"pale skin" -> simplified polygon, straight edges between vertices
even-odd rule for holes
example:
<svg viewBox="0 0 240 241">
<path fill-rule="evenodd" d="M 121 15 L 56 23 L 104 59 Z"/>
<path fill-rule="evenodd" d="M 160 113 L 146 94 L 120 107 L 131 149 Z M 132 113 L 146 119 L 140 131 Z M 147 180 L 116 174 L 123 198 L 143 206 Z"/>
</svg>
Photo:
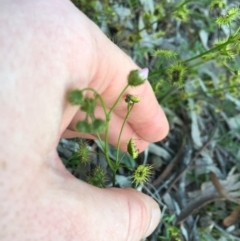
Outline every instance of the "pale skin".
<svg viewBox="0 0 240 241">
<path fill-rule="evenodd" d="M 67 92 L 74 88 L 82 89 L 90 86 L 100 93 L 109 109 L 125 85 L 127 76 L 130 70 L 139 68 L 129 57 L 109 40 L 96 25 L 77 9 L 67 0 L 41 0 L 37 1 L 27 0 L 0 0 L 0 111 L 1 115 L 0 124 L 0 240 L 8 241 L 17 240 L 22 241 L 33 240 L 56 241 L 76 240 L 93 241 L 97 240 L 112 241 L 137 241 L 151 234 L 160 220 L 160 211 L 156 202 L 149 197 L 135 190 L 110 188 L 104 189 L 93 187 L 73 177 L 64 167 L 56 152 L 56 147 L 61 136 L 67 137 L 80 136 L 74 130 L 74 124 L 84 116 L 76 107 L 72 107 L 66 100 Z M 134 108 L 123 134 L 121 148 L 126 151 L 126 142 L 136 133 L 137 146 L 141 151 L 145 149 L 149 142 L 158 141 L 165 137 L 168 131 L 168 124 L 166 118 L 155 97 L 149 83 L 147 82 L 141 86 L 126 90 L 126 94 L 130 93 L 140 96 L 141 100 Z M 109 143 L 116 145 L 119 132 L 125 113 L 126 103 L 122 99 L 111 117 Z M 103 116 L 100 106 L 95 113 L 99 116 Z"/>
</svg>

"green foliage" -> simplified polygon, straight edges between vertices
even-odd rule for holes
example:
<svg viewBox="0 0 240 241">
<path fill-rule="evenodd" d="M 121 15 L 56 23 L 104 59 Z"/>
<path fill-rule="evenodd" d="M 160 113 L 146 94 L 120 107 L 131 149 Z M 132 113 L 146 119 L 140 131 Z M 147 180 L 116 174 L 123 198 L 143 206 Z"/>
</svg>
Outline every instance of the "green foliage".
<svg viewBox="0 0 240 241">
<path fill-rule="evenodd" d="M 185 21 L 184 22 L 188 21 L 190 12 L 188 8 L 187 7 L 187 2 L 185 2 L 178 7 L 176 9 L 173 13 L 173 16 L 177 19 L 181 21 Z"/>
<path fill-rule="evenodd" d="M 234 7 L 230 9 L 229 9 L 225 15 L 220 16 L 216 19 L 216 23 L 220 26 L 224 25 L 228 25 L 230 26 L 234 20 L 238 19 L 239 17 L 240 11 L 239 7 Z"/>
<path fill-rule="evenodd" d="M 166 232 L 163 237 L 163 235 L 161 235 L 159 236 L 159 240 L 174 241 L 180 241 L 182 240 L 180 234 L 181 233 L 179 228 L 174 225 L 173 222 L 175 218 L 175 215 L 170 215 L 172 216 L 165 216 L 162 221 L 163 223 L 166 227 Z"/>
<path fill-rule="evenodd" d="M 161 57 L 165 59 L 175 59 L 177 55 L 177 53 L 171 50 L 162 49 L 158 49 L 154 52 L 153 56 L 156 57 Z"/>
<path fill-rule="evenodd" d="M 209 8 L 213 10 L 216 9 L 224 9 L 226 6 L 225 2 L 222 0 L 215 0 L 211 1 L 211 2 L 209 6 Z"/>
</svg>

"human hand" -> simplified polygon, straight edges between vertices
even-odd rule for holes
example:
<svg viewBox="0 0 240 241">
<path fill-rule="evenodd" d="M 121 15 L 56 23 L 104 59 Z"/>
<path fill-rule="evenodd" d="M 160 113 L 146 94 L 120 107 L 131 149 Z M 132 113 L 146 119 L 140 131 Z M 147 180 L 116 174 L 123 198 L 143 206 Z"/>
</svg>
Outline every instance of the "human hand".
<svg viewBox="0 0 240 241">
<path fill-rule="evenodd" d="M 97 27 L 67 0 L 41 0 L 37 1 L 25 0 L 1 0 L 0 17 L 0 109 L 1 113 L 0 142 L 0 240 L 83 240 L 136 241 L 150 234 L 156 226 L 160 218 L 160 211 L 158 205 L 149 197 L 132 189 L 98 189 L 76 179 L 65 169 L 56 152 L 56 147 L 60 137 L 77 135 L 74 131 L 74 123 L 84 116 L 77 109 L 66 102 L 66 95 L 69 90 L 76 88 L 82 89 L 89 86 L 97 90 L 104 99 L 109 108 L 126 84 L 126 78 L 130 70 L 138 68 L 129 57 L 108 40 Z M 124 149 L 127 141 L 135 132 L 141 140 L 137 145 L 140 150 L 144 149 L 150 141 L 156 141 L 163 138 L 167 134 L 168 128 L 167 121 L 155 98 L 150 86 L 148 82 L 136 88 L 129 89 L 127 93 L 135 94 L 141 97 L 141 102 L 135 105 L 123 134 L 121 148 Z M 122 100 L 112 115 L 110 126 L 111 131 L 109 140 L 112 144 L 116 144 L 126 105 Z M 101 108 L 99 107 L 96 114 L 102 116 Z"/>
</svg>

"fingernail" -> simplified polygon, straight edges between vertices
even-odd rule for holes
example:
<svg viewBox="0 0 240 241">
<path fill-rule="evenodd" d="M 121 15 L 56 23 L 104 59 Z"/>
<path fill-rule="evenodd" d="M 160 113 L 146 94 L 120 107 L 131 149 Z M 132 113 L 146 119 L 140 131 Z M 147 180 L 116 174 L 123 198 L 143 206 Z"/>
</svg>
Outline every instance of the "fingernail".
<svg viewBox="0 0 240 241">
<path fill-rule="evenodd" d="M 160 209 L 158 208 L 153 208 L 152 210 L 152 214 L 150 224 L 148 230 L 145 235 L 145 238 L 149 236 L 155 229 L 158 225 L 160 221 L 161 215 Z"/>
</svg>

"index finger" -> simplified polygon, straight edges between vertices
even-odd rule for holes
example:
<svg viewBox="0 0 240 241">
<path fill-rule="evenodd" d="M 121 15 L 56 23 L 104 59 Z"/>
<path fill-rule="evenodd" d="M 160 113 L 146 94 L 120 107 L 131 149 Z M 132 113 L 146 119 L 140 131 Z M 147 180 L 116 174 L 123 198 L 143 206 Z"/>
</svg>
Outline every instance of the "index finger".
<svg viewBox="0 0 240 241">
<path fill-rule="evenodd" d="M 97 41 L 98 50 L 97 54 L 98 60 L 98 65 L 96 74 L 91 82 L 90 86 L 98 90 L 109 109 L 113 104 L 127 83 L 127 78 L 131 70 L 140 69 L 127 54 L 114 44 L 97 28 L 98 31 L 94 31 L 95 37 Z M 140 102 L 134 105 L 132 112 L 128 121 L 134 132 L 136 132 L 139 137 L 149 142 L 159 141 L 165 137 L 170 129 L 165 115 L 156 98 L 149 82 L 145 81 L 142 85 L 135 87 L 129 87 L 114 111 L 117 115 L 123 119 L 125 118 L 127 110 L 127 106 L 124 100 L 127 94 L 132 94 L 140 97 Z"/>
<path fill-rule="evenodd" d="M 154 142 L 163 139 L 167 134 L 169 129 L 168 122 L 165 115 L 156 99 L 150 83 L 146 81 L 142 85 L 135 87 L 129 87 L 122 97 L 111 116 L 109 138 L 109 142 L 114 145 L 116 145 L 120 130 L 122 124 L 127 112 L 127 104 L 124 100 L 127 94 L 131 94 L 139 96 L 141 100 L 134 107 L 122 134 L 121 139 L 122 144 L 120 148 L 125 149 L 126 143 L 133 135 L 134 133 L 143 140 L 138 146 L 141 151 L 147 146 L 148 142 Z M 127 78 L 130 72 L 139 68 L 129 56 L 117 46 L 109 40 L 95 24 L 91 22 L 88 28 L 94 44 L 94 56 L 91 56 L 92 67 L 91 65 L 92 76 L 89 82 L 89 87 L 93 88 L 101 95 L 105 102 L 108 109 L 112 107 L 121 92 L 127 84 Z M 72 122 L 68 128 L 74 130 L 76 122 L 79 120 L 84 119 L 85 113 L 78 111 L 75 116 Z M 97 108 L 97 116 L 104 118 L 104 114 L 102 108 Z"/>
</svg>

